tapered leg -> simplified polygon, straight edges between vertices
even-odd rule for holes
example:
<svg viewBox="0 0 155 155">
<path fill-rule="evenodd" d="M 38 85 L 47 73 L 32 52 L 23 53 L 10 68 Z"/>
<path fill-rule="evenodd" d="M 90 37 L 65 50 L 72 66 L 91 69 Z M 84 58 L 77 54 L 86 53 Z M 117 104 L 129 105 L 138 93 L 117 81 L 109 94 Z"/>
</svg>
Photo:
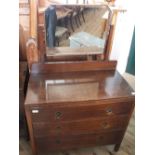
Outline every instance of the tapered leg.
<svg viewBox="0 0 155 155">
<path fill-rule="evenodd" d="M 114 151 L 117 152 L 119 150 L 121 143 L 117 144 L 116 144 L 114 148 Z"/>
<path fill-rule="evenodd" d="M 66 29 L 68 26 L 68 18 L 66 18 L 68 17 L 64 18 L 64 22 Z"/>
<path fill-rule="evenodd" d="M 79 26 L 77 21 L 77 17 L 75 15 L 75 21 L 78 28 Z"/>
<path fill-rule="evenodd" d="M 81 23 L 79 15 L 77 15 L 79 22 L 80 26 L 81 24 Z"/>
<path fill-rule="evenodd" d="M 84 22 L 85 22 L 85 18 L 84 17 L 83 10 L 81 14 L 82 16 Z"/>
<path fill-rule="evenodd" d="M 71 16 L 70 21 L 71 26 L 73 33 L 74 31 L 72 18 Z"/>
</svg>

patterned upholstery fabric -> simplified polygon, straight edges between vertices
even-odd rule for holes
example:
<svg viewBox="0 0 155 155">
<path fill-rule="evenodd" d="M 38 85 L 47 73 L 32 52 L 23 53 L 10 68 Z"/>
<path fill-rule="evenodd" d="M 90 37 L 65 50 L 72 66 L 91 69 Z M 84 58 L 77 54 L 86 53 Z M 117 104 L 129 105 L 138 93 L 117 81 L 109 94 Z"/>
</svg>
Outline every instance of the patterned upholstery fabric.
<svg viewBox="0 0 155 155">
<path fill-rule="evenodd" d="M 63 27 L 61 27 L 57 26 L 56 29 L 56 33 L 55 34 L 56 38 L 62 37 L 68 30 L 67 28 Z"/>
</svg>

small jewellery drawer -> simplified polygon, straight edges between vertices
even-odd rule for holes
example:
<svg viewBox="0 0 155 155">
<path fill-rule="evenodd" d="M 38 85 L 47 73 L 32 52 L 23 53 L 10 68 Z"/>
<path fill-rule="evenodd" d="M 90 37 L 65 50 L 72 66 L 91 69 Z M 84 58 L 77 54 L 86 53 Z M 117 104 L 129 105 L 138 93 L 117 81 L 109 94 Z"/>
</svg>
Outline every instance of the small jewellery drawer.
<svg viewBox="0 0 155 155">
<path fill-rule="evenodd" d="M 52 136 L 59 135 L 73 135 L 97 133 L 124 129 L 127 124 L 128 120 L 128 116 L 124 115 L 126 116 L 113 116 L 105 118 L 91 119 L 74 121 L 57 123 L 33 123 L 34 135 L 36 137 Z"/>
<path fill-rule="evenodd" d="M 39 151 L 47 151 L 58 150 L 68 149 L 83 147 L 91 146 L 102 145 L 114 144 L 120 140 L 123 132 L 121 131 L 113 131 L 115 132 L 111 132 L 96 134 L 83 134 L 74 136 L 66 135 L 61 137 L 59 136 L 51 136 L 39 138 L 35 138 L 36 142 L 36 145 Z"/>
<path fill-rule="evenodd" d="M 120 103 L 116 103 L 102 104 L 102 102 L 100 101 L 101 104 L 93 104 L 85 105 L 87 104 L 82 105 L 78 105 L 76 102 L 77 106 L 64 106 L 59 107 L 53 106 L 45 106 L 33 107 L 31 108 L 32 120 L 34 122 L 42 122 L 46 123 L 48 122 L 50 123 L 54 121 L 58 122 L 63 121 L 69 121 L 83 119 L 100 117 L 111 116 L 121 114 L 129 114 L 129 113 L 131 110 L 132 106 L 132 102 Z"/>
</svg>

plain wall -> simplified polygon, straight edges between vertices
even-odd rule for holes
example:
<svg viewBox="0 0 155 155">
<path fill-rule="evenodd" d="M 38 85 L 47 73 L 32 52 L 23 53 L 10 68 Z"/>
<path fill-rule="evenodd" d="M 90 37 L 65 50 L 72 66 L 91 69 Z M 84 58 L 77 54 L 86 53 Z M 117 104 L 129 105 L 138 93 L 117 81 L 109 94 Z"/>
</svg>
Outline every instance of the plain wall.
<svg viewBox="0 0 155 155">
<path fill-rule="evenodd" d="M 133 0 L 126 1 L 124 0 L 116 0 L 116 4 L 119 5 L 124 6 L 125 10 L 126 9 L 128 10 L 124 13 L 118 13 L 118 16 L 116 26 L 113 43 L 112 49 L 110 57 L 111 60 L 117 60 L 118 62 L 117 66 L 117 70 L 122 74 L 125 72 L 127 64 L 129 54 L 131 43 L 134 27 L 134 5 Z"/>
</svg>

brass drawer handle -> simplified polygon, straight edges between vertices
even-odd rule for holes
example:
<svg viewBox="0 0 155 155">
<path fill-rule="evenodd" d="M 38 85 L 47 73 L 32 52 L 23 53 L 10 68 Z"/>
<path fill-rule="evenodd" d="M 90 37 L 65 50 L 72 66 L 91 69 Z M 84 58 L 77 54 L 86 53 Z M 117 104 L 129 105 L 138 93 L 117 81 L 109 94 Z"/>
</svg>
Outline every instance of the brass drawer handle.
<svg viewBox="0 0 155 155">
<path fill-rule="evenodd" d="M 54 142 L 56 142 L 56 144 L 61 144 L 61 143 L 60 139 L 58 139 Z"/>
<path fill-rule="evenodd" d="M 113 113 L 113 112 L 111 108 L 107 108 L 106 111 L 107 114 L 109 115 Z"/>
<path fill-rule="evenodd" d="M 58 119 L 60 119 L 62 117 L 62 113 L 60 112 L 56 112 L 55 114 L 55 118 Z"/>
<path fill-rule="evenodd" d="M 107 123 L 103 123 L 102 126 L 105 130 L 106 129 L 110 128 L 110 125 Z"/>
</svg>

